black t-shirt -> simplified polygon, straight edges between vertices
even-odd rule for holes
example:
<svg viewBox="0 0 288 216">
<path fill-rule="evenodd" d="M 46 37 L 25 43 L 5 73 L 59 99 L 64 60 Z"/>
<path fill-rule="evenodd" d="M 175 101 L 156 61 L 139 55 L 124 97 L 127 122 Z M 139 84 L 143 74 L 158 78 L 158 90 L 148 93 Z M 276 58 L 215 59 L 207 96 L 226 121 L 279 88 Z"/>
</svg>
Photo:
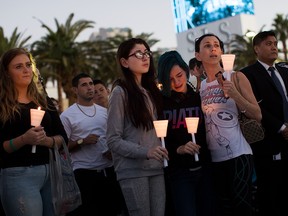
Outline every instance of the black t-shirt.
<svg viewBox="0 0 288 216">
<path fill-rule="evenodd" d="M 25 145 L 19 149 L 12 153 L 8 153 L 4 150 L 3 145 L 4 141 L 13 139 L 23 134 L 32 127 L 30 123 L 30 109 L 38 109 L 37 105 L 32 102 L 26 104 L 21 104 L 21 108 L 20 115 L 16 115 L 15 120 L 7 121 L 3 126 L 0 122 L 0 159 L 1 157 L 0 166 L 1 168 L 26 166 L 48 164 L 49 162 L 49 148 L 45 146 L 37 146 L 36 153 L 31 153 L 32 145 Z M 60 119 L 57 110 L 53 106 L 51 100 L 48 100 L 49 105 L 49 109 L 45 110 L 45 114 L 41 123 L 41 126 L 43 126 L 47 136 L 61 135 L 67 143 L 67 136 L 64 128 Z"/>
</svg>

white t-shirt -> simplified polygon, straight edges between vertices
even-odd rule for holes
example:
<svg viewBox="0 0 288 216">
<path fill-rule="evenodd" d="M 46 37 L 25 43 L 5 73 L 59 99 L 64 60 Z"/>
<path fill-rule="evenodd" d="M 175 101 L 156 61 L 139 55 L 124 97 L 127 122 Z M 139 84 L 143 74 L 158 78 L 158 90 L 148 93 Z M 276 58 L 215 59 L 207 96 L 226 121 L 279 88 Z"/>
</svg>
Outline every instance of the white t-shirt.
<svg viewBox="0 0 288 216">
<path fill-rule="evenodd" d="M 75 103 L 69 107 L 63 112 L 61 113 L 60 118 L 62 122 L 68 137 L 70 140 L 74 141 L 85 138 L 90 134 L 95 134 L 99 136 L 98 142 L 95 144 L 85 145 L 81 145 L 81 149 L 76 151 L 71 152 L 72 165 L 74 170 L 80 168 L 89 169 L 93 170 L 106 168 L 111 167 L 113 163 L 105 157 L 103 157 L 103 153 L 108 150 L 106 143 L 107 116 L 107 109 L 96 104 L 93 104 L 93 106 L 82 106 L 78 104 L 80 110 Z M 84 113 L 88 114 L 89 116 L 85 115 Z M 96 114 L 94 115 L 96 108 Z"/>
</svg>

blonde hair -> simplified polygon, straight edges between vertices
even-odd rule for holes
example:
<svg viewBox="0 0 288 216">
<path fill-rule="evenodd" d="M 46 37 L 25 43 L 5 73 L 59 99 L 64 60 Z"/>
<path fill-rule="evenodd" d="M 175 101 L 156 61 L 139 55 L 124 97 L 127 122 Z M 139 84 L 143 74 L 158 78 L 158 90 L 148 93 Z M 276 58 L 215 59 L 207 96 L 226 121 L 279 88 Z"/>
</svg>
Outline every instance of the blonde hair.
<svg viewBox="0 0 288 216">
<path fill-rule="evenodd" d="M 38 74 L 36 74 L 36 65 L 34 60 L 31 54 L 26 49 L 22 48 L 13 48 L 4 53 L 1 58 L 0 63 L 0 101 L 1 99 L 0 108 L 0 119 L 2 122 L 2 124 L 6 123 L 8 120 L 15 119 L 16 115 L 21 115 L 20 110 L 20 105 L 18 102 L 18 90 L 14 87 L 14 83 L 12 79 L 11 79 L 9 75 L 9 71 L 8 67 L 11 61 L 17 56 L 22 54 L 26 55 L 30 60 L 32 64 L 33 78 L 32 82 L 28 86 L 27 95 L 37 106 L 41 106 L 43 109 L 47 109 L 47 104 L 46 95 L 40 92 L 37 87 L 36 82 L 38 78 Z"/>
</svg>

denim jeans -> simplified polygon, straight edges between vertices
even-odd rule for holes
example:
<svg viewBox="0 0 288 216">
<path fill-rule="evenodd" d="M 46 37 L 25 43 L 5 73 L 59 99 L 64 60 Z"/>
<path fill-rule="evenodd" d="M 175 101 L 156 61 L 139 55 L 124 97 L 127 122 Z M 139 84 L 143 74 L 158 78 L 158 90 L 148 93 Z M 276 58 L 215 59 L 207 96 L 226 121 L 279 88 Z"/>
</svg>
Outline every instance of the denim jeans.
<svg viewBox="0 0 288 216">
<path fill-rule="evenodd" d="M 43 165 L 24 167 L 15 167 L 2 169 L 2 174 L 1 179 L 2 183 L 0 187 L 1 196 L 3 205 L 6 215 L 13 216 L 53 216 L 55 215 L 53 208 L 51 194 L 51 187 L 49 173 L 49 164 Z"/>
<path fill-rule="evenodd" d="M 169 181 L 170 181 L 171 195 L 174 203 L 175 213 L 175 214 L 181 216 L 195 216 L 197 213 L 197 188 L 199 188 L 199 186 L 202 174 L 202 170 L 200 169 L 196 171 L 189 171 L 189 169 L 180 169 L 176 171 L 175 172 L 175 173 L 171 175 Z"/>
<path fill-rule="evenodd" d="M 175 215 L 180 216 L 194 216 L 198 215 L 202 216 L 207 215 L 211 216 L 215 215 L 216 200 L 215 199 L 215 193 L 212 186 L 211 175 L 211 171 L 206 168 L 202 168 L 197 170 L 191 171 L 186 168 L 178 168 L 178 170 L 174 170 L 173 173 L 168 174 L 169 176 L 166 183 L 170 186 L 170 195 L 174 204 Z"/>
<path fill-rule="evenodd" d="M 5 216 L 4 210 L 2 206 L 1 197 L 1 192 L 0 194 L 0 214 L 1 216 Z M 2 174 L 2 170 L 0 167 L 0 185 L 2 185 L 1 178 L 2 180 L 1 176 Z"/>
</svg>

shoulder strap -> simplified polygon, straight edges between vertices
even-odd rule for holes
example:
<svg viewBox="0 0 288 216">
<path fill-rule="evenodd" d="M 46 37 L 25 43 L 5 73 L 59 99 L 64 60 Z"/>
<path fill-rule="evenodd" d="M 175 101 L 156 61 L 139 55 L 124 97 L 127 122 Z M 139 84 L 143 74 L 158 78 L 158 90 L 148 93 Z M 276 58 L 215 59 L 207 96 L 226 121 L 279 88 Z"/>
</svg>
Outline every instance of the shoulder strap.
<svg viewBox="0 0 288 216">
<path fill-rule="evenodd" d="M 239 82 L 238 72 L 234 72 L 233 75 L 233 79 L 232 77 L 233 81 L 233 82 L 235 86 L 242 96 L 242 92 L 240 87 Z"/>
</svg>

